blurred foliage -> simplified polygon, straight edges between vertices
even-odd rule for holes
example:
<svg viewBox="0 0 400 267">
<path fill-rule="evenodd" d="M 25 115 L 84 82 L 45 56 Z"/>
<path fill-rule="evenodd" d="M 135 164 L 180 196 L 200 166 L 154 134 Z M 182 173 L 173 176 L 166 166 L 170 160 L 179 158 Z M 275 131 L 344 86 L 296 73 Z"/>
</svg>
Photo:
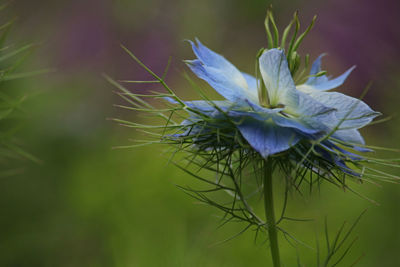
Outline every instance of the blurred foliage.
<svg viewBox="0 0 400 267">
<path fill-rule="evenodd" d="M 12 176 L 22 171 L 20 164 L 22 160 L 29 160 L 38 163 L 39 160 L 21 147 L 21 140 L 19 140 L 17 134 L 21 127 L 21 118 L 24 117 L 27 111 L 25 110 L 24 103 L 29 97 L 26 91 L 20 89 L 15 87 L 14 81 L 25 77 L 35 75 L 43 72 L 43 70 L 30 72 L 19 72 L 18 68 L 22 65 L 32 49 L 33 45 L 29 44 L 18 46 L 7 42 L 7 37 L 16 19 L 10 19 L 5 16 L 6 12 L 7 4 L 0 5 L 0 6 L 0 11 L 3 15 L 3 20 L 0 24 L 0 167 L 0 178 Z"/>
<path fill-rule="evenodd" d="M 259 1 L 161 1 L 86 0 L 82 1 L 35 1 L 21 0 L 13 3 L 7 12 L 17 14 L 19 18 L 7 43 L 43 42 L 31 57 L 18 68 L 23 72 L 50 67 L 58 68 L 56 73 L 0 83 L 0 93 L 11 97 L 14 108 L 24 95 L 39 94 L 21 106 L 25 113 L 11 112 L 16 118 L 1 126 L 2 131 L 18 125 L 17 144 L 41 160 L 42 164 L 12 159 L 15 168 L 25 170 L 10 177 L 0 177 L 0 208 L 2 215 L 0 222 L 0 266 L 266 266 L 269 261 L 268 250 L 262 242 L 253 245 L 253 233 L 248 233 L 222 245 L 211 246 L 235 234 L 242 226 L 233 225 L 218 229 L 219 215 L 211 208 L 198 205 L 176 188 L 173 184 L 188 185 L 193 182 L 186 174 L 167 164 L 167 159 L 155 152 L 155 148 L 128 150 L 111 150 L 113 146 L 127 144 L 134 132 L 107 121 L 106 117 L 136 116 L 132 113 L 121 114 L 111 106 L 119 101 L 100 74 L 105 72 L 118 79 L 143 79 L 145 75 L 118 46 L 122 42 L 152 68 L 159 71 L 163 69 L 169 56 L 173 55 L 173 64 L 168 79 L 173 86 L 189 97 L 192 93 L 180 74 L 185 69 L 179 60 L 191 58 L 190 49 L 180 40 L 198 37 L 244 70 L 253 72 L 255 54 L 265 41 L 263 25 L 266 3 Z M 320 21 L 304 45 L 314 58 L 321 52 L 329 52 L 326 64 L 338 70 L 357 64 L 358 68 L 344 88 L 363 88 L 372 77 L 376 81 L 366 101 L 376 109 L 390 115 L 398 112 L 399 65 L 398 28 L 392 20 L 399 10 L 395 0 L 379 2 L 342 1 L 299 1 L 275 2 L 277 25 L 286 25 L 295 9 L 299 9 L 307 22 L 316 12 Z M 341 265 L 348 266 L 361 254 L 360 266 L 398 266 L 400 262 L 400 241 L 398 204 L 400 200 L 400 187 L 389 184 L 379 187 L 365 183 L 358 190 L 381 204 L 376 206 L 350 193 L 322 186 L 321 191 L 302 198 L 293 194 L 289 215 L 317 219 L 313 222 L 286 225 L 295 236 L 315 248 L 315 232 L 323 233 L 325 215 L 333 236 L 345 219 L 351 224 L 364 209 L 369 208 L 354 232 L 359 238 L 349 260 Z M 400 122 L 396 117 L 388 123 L 368 128 L 363 132 L 368 142 L 384 146 L 399 147 Z M 296 249 L 282 240 L 282 257 L 289 267 L 296 262 Z M 299 247 L 305 266 L 314 266 L 316 254 L 312 249 Z M 284 185 L 277 183 L 277 193 Z M 135 91 L 153 89 L 146 86 Z"/>
</svg>

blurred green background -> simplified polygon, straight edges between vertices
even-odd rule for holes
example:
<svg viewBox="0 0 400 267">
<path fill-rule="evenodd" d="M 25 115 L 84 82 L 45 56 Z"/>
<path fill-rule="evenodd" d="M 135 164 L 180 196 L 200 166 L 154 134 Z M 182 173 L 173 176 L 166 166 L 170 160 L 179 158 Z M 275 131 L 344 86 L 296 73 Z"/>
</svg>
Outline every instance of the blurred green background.
<svg viewBox="0 0 400 267">
<path fill-rule="evenodd" d="M 365 101 L 388 116 L 398 113 L 400 97 L 400 26 L 398 22 L 399 4 L 397 0 L 368 1 L 352 0 L 307 1 L 175 0 L 124 0 L 38 1 L 21 0 L 12 2 L 5 17 L 18 17 L 8 42 L 17 46 L 32 42 L 42 43 L 20 69 L 29 70 L 54 67 L 56 72 L 7 83 L 7 89 L 31 96 L 25 103 L 25 115 L 16 122 L 21 126 L 15 136 L 22 147 L 41 160 L 40 165 L 23 159 L 14 163 L 22 173 L 0 178 L 0 266 L 270 266 L 267 244 L 253 242 L 254 233 L 250 231 L 226 244 L 212 246 L 241 230 L 244 225 L 234 224 L 219 229 L 218 211 L 200 205 L 176 188 L 174 184 L 191 185 L 193 179 L 168 163 L 166 157 L 162 155 L 163 147 L 112 150 L 113 146 L 130 144 L 136 133 L 106 119 L 112 117 L 137 120 L 137 114 L 114 108 L 113 104 L 122 102 L 102 76 L 104 72 L 116 79 L 132 79 L 141 80 L 150 78 L 118 47 L 122 43 L 137 55 L 156 72 L 161 72 L 171 55 L 173 59 L 167 82 L 180 94 L 190 99 L 196 96 L 180 74 L 186 69 L 181 60 L 193 58 L 190 48 L 183 40 L 197 37 L 214 50 L 223 54 L 243 71 L 253 72 L 255 54 L 266 42 L 263 23 L 267 5 L 273 3 L 278 25 L 282 28 L 288 23 L 294 11 L 298 9 L 304 27 L 314 14 L 318 15 L 317 23 L 302 48 L 314 58 L 321 53 L 327 52 L 323 66 L 336 76 L 352 65 L 358 66 L 341 90 L 357 97 L 369 81 L 375 81 Z M 300 216 L 315 218 L 316 222 L 286 224 L 289 231 L 315 248 L 315 234 L 322 231 L 321 222 L 326 215 L 333 234 L 344 220 L 351 222 L 367 207 L 367 212 L 354 232 L 358 239 L 356 246 L 342 266 L 348 266 L 363 254 L 358 266 L 400 266 L 400 186 L 382 183 L 382 187 L 366 184 L 356 187 L 360 192 L 379 202 L 377 206 L 349 192 L 343 192 L 324 184 L 318 194 L 291 197 L 289 210 Z M 399 117 L 394 117 L 392 121 L 362 130 L 369 144 L 399 148 Z M 302 247 L 298 251 L 281 238 L 283 262 L 294 267 L 298 253 L 306 266 L 315 266 L 315 251 Z M 132 90 L 146 92 L 150 87 L 131 86 Z M 400 170 L 389 170 L 395 175 L 400 175 Z M 381 156 L 395 156 L 377 153 Z"/>
</svg>

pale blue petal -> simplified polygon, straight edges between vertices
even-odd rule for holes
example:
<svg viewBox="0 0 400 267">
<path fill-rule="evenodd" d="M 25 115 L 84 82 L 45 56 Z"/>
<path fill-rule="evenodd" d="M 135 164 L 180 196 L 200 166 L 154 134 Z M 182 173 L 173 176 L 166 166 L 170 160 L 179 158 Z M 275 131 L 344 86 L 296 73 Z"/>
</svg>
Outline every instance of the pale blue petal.
<svg viewBox="0 0 400 267">
<path fill-rule="evenodd" d="M 233 109 L 228 111 L 228 115 L 233 118 L 235 118 L 236 122 L 237 120 L 243 117 L 251 117 L 262 122 L 267 120 L 271 119 L 273 115 L 275 115 L 280 112 L 280 109 L 266 109 L 267 112 L 248 111 L 248 110 Z"/>
<path fill-rule="evenodd" d="M 283 50 L 277 49 L 271 49 L 264 52 L 259 59 L 259 65 L 261 74 L 263 78 L 264 83 L 268 92 L 269 100 L 270 104 L 274 106 L 281 104 L 287 106 L 296 107 L 298 104 L 298 97 L 296 87 L 292 78 L 285 55 Z"/>
<path fill-rule="evenodd" d="M 313 90 L 318 90 L 323 91 L 333 89 L 338 87 L 342 85 L 347 78 L 355 67 L 356 66 L 353 66 L 344 73 L 336 78 L 329 80 L 327 76 L 323 75 L 319 77 L 309 77 L 305 84 L 298 86 L 298 89 L 307 92 L 309 92 Z M 311 68 L 310 75 L 315 75 L 321 71 L 321 60 L 324 55 L 325 54 L 322 54 L 314 61 Z"/>
<path fill-rule="evenodd" d="M 200 100 L 196 101 L 186 101 L 184 102 L 191 110 L 187 110 L 192 116 L 201 118 L 200 117 L 199 113 L 211 118 L 218 119 L 228 119 L 226 112 L 227 112 L 233 108 L 233 104 L 231 102 L 227 101 L 205 101 Z M 193 112 L 192 109 L 193 111 L 194 110 L 198 112 Z M 223 124 L 222 120 L 220 123 Z"/>
<path fill-rule="evenodd" d="M 229 74 L 223 69 L 218 69 L 213 67 L 209 67 L 205 65 L 199 60 L 187 60 L 186 62 L 190 69 L 200 78 L 204 80 L 210 84 L 216 91 L 226 99 L 233 102 L 244 102 L 246 98 L 245 91 L 246 89 L 234 81 Z M 245 82 L 244 78 L 242 77 L 244 82 Z"/>
<path fill-rule="evenodd" d="M 219 111 L 219 110 L 226 111 L 232 107 L 234 106 L 234 104 L 226 100 L 216 101 L 194 100 L 196 101 L 183 101 L 184 104 L 188 106 L 188 107 L 201 113 L 207 115 L 211 115 L 212 112 Z M 164 99 L 173 104 L 178 104 L 178 102 L 174 99 L 170 97 L 164 97 Z"/>
<path fill-rule="evenodd" d="M 290 128 L 284 128 L 277 125 L 271 121 L 266 121 L 262 122 L 249 117 L 245 117 L 237 127 L 243 136 L 251 146 L 265 158 L 271 155 L 282 152 L 288 149 L 294 145 L 300 140 L 301 136 L 297 132 Z"/>
<path fill-rule="evenodd" d="M 341 157 L 348 157 L 353 160 L 360 160 L 365 159 L 361 156 L 356 154 L 341 148 L 334 143 L 330 141 L 326 140 L 328 141 L 324 141 L 321 145 L 330 151 L 337 154 Z M 338 154 L 336 151 L 341 152 L 343 155 Z"/>
<path fill-rule="evenodd" d="M 332 79 L 333 80 L 328 80 L 324 82 L 313 83 L 309 84 L 308 85 L 313 87 L 314 89 L 323 91 L 333 89 L 338 87 L 341 86 L 353 70 L 354 70 L 355 66 L 353 66 L 341 75 L 336 78 Z"/>
<path fill-rule="evenodd" d="M 273 109 L 263 107 L 259 105 L 253 103 L 249 101 L 246 101 L 247 105 L 252 109 L 252 111 L 260 113 L 264 113 L 268 114 L 271 113 L 275 113 L 279 112 L 283 110 L 283 108 L 271 108 Z"/>
<path fill-rule="evenodd" d="M 296 117 L 296 119 L 302 123 L 307 125 L 312 128 L 320 131 L 329 132 L 332 128 L 331 124 L 337 124 L 337 119 L 335 115 L 335 109 L 327 106 L 321 103 L 310 96 L 302 92 L 297 91 L 298 97 L 298 106 L 294 108 L 288 107 L 285 110 L 290 114 Z"/>
<path fill-rule="evenodd" d="M 227 101 L 212 101 L 212 102 L 201 100 L 197 100 L 195 101 L 185 101 L 184 103 L 189 107 L 195 110 L 199 111 L 203 113 L 208 113 L 220 110 L 225 111 L 232 107 L 233 105 L 231 102 Z"/>
<path fill-rule="evenodd" d="M 228 113 L 229 116 L 233 118 L 237 118 L 236 121 L 240 121 L 240 118 L 247 117 L 251 117 L 256 120 L 263 124 L 266 121 L 271 120 L 278 126 L 285 128 L 291 128 L 296 131 L 304 135 L 310 136 L 315 135 L 320 133 L 321 131 L 313 128 L 293 118 L 286 117 L 279 113 L 282 110 L 278 109 L 265 109 L 269 112 L 252 112 L 244 111 L 230 110 Z"/>
<path fill-rule="evenodd" d="M 242 102 L 246 99 L 258 104 L 258 99 L 257 94 L 252 94 L 248 87 L 246 80 L 238 69 L 222 56 L 212 51 L 203 45 L 197 40 L 197 45 L 190 41 L 193 50 L 198 59 L 185 61 L 187 64 L 194 73 L 200 78 L 208 82 L 217 92 L 228 100 L 234 102 Z"/>
<path fill-rule="evenodd" d="M 362 101 L 358 99 L 336 92 L 315 92 L 308 94 L 313 98 L 328 107 L 336 109 L 335 115 L 339 121 L 336 123 L 340 123 L 339 129 L 354 128 L 360 128 L 370 123 L 376 116 L 380 115 L 380 113 L 374 111 L 366 104 Z M 337 126 L 332 124 L 333 128 Z"/>
<path fill-rule="evenodd" d="M 310 137 L 321 133 L 321 130 L 317 128 L 312 127 L 308 124 L 303 123 L 295 119 L 289 118 L 279 115 L 273 117 L 274 122 L 278 125 L 282 127 L 292 128 L 302 133 L 306 134 Z"/>
<path fill-rule="evenodd" d="M 352 129 L 348 130 L 337 130 L 331 137 L 339 140 L 342 141 L 341 144 L 361 152 L 372 152 L 373 150 L 363 147 L 362 146 L 366 144 L 363 138 L 357 129 Z"/>
<path fill-rule="evenodd" d="M 318 73 L 322 70 L 321 66 L 321 62 L 322 58 L 323 57 L 327 54 L 324 53 L 322 54 L 320 54 L 317 59 L 313 62 L 312 67 L 311 65 L 310 75 L 314 75 Z M 316 77 L 310 77 L 307 82 L 309 82 L 313 81 Z"/>
<path fill-rule="evenodd" d="M 281 104 L 285 106 L 284 111 L 283 112 L 296 118 L 300 125 L 304 125 L 303 128 L 312 129 L 316 132 L 321 131 L 327 131 L 331 128 L 323 122 L 329 120 L 335 120 L 334 113 L 333 115 L 334 109 L 326 106 L 313 99 L 313 98 L 306 94 L 297 90 L 294 84 L 287 62 L 286 57 L 283 51 L 278 49 L 272 49 L 264 53 L 260 58 L 260 70 L 270 98 L 270 102 L 272 105 Z M 275 97 L 279 102 L 274 101 Z M 284 122 L 290 122 L 289 120 Z"/>
<path fill-rule="evenodd" d="M 315 75 L 321 71 L 321 60 L 324 55 L 325 57 L 325 54 L 321 54 L 313 63 L 310 72 L 310 76 Z M 324 76 L 316 77 L 309 77 L 306 83 L 307 84 L 318 84 L 323 83 L 328 81 L 328 79 L 326 75 L 322 75 Z"/>
<path fill-rule="evenodd" d="M 333 138 L 337 139 L 346 143 L 356 144 L 363 145 L 365 144 L 365 142 L 363 138 L 357 129 L 351 129 L 349 130 L 338 130 L 334 132 L 331 136 Z"/>
<path fill-rule="evenodd" d="M 246 81 L 248 86 L 248 88 L 254 95 L 258 95 L 258 90 L 257 79 L 253 76 L 249 74 L 242 72 L 242 74 Z"/>
<path fill-rule="evenodd" d="M 229 72 L 236 74 L 240 73 L 235 66 L 226 59 L 223 56 L 216 53 L 205 46 L 196 38 L 196 43 L 189 41 L 192 46 L 193 51 L 197 57 L 203 64 L 207 66 L 212 67 L 219 69 L 225 69 Z"/>
</svg>

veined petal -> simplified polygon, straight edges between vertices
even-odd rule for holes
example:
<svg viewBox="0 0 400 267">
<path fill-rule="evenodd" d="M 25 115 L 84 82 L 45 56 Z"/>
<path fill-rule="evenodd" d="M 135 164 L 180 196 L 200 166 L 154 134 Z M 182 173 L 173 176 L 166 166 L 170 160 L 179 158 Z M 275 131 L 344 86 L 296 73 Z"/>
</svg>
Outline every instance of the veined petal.
<svg viewBox="0 0 400 267">
<path fill-rule="evenodd" d="M 196 38 L 196 43 L 189 41 L 192 46 L 193 51 L 199 60 L 205 65 L 216 68 L 221 69 L 226 69 L 229 71 L 233 73 L 237 72 L 240 73 L 235 66 L 223 57 L 223 56 L 216 53 L 210 49 L 205 46 Z M 246 84 L 244 80 L 240 81 L 242 82 L 244 87 L 247 86 L 244 84 Z"/>
<path fill-rule="evenodd" d="M 263 113 L 267 114 L 281 112 L 279 111 L 283 111 L 283 108 L 274 108 L 272 109 L 263 107 L 259 105 L 252 103 L 249 101 L 247 101 L 248 106 L 254 111 L 259 113 Z"/>
<path fill-rule="evenodd" d="M 186 105 L 190 108 L 199 111 L 200 113 L 207 114 L 213 112 L 217 110 L 221 110 L 225 111 L 227 110 L 235 104 L 225 100 L 215 101 L 195 100 L 193 101 L 183 101 L 185 105 Z M 174 99 L 170 97 L 164 97 L 165 100 L 173 104 L 178 104 L 178 102 Z"/>
<path fill-rule="evenodd" d="M 265 109 L 261 112 L 257 112 L 241 111 L 232 109 L 228 113 L 229 116 L 233 118 L 237 121 L 241 118 L 246 117 L 251 117 L 256 120 L 260 121 L 260 124 L 265 122 L 271 120 L 278 126 L 285 128 L 291 128 L 301 134 L 309 136 L 312 135 L 316 135 L 322 131 L 313 128 L 306 124 L 302 123 L 294 118 L 285 117 L 284 115 L 280 114 L 281 109 Z"/>
<path fill-rule="evenodd" d="M 302 92 L 297 91 L 298 99 L 298 105 L 295 107 L 288 107 L 284 110 L 292 115 L 299 121 L 304 124 L 308 125 L 310 127 L 319 131 L 329 132 L 332 128 L 331 124 L 337 124 L 337 119 L 335 115 L 335 109 L 327 106 L 321 103 L 310 96 Z"/>
<path fill-rule="evenodd" d="M 322 131 L 319 129 L 313 128 L 308 125 L 298 121 L 295 119 L 291 118 L 287 118 L 280 115 L 278 115 L 273 117 L 274 122 L 278 125 L 282 127 L 292 128 L 302 133 L 309 135 L 315 135 L 320 133 Z"/>
<path fill-rule="evenodd" d="M 310 76 L 315 75 L 321 71 L 321 60 L 324 55 L 325 57 L 325 54 L 321 54 L 313 63 L 311 67 L 310 74 Z M 328 81 L 328 79 L 326 75 L 322 75 L 324 76 L 316 77 L 309 77 L 306 83 L 307 84 L 316 84 Z"/>
<path fill-rule="evenodd" d="M 347 78 L 355 67 L 356 66 L 353 66 L 341 75 L 336 78 L 329 80 L 327 76 L 323 75 L 319 77 L 309 77 L 305 84 L 303 84 L 299 86 L 297 86 L 297 89 L 306 92 L 311 92 L 314 90 L 324 91 L 336 88 L 342 85 Z M 310 75 L 315 75 L 321 71 L 321 60 L 324 55 L 325 54 L 321 54 L 313 63 L 311 68 Z"/>
<path fill-rule="evenodd" d="M 193 50 L 198 59 L 185 61 L 192 71 L 200 78 L 208 82 L 217 92 L 228 100 L 234 102 L 242 102 L 246 99 L 258 104 L 258 99 L 257 94 L 253 94 L 248 88 L 246 80 L 238 69 L 222 56 L 212 51 L 203 45 L 197 39 L 197 45 L 191 42 Z"/>
<path fill-rule="evenodd" d="M 286 128 L 278 126 L 271 120 L 266 121 L 262 122 L 251 117 L 244 117 L 241 121 L 237 126 L 242 135 L 253 148 L 258 152 L 265 158 L 269 156 L 286 150 L 293 146 L 300 140 L 301 136 L 297 132 L 290 128 Z"/>
<path fill-rule="evenodd" d="M 248 88 L 254 95 L 258 95 L 258 90 L 257 79 L 253 76 L 249 74 L 242 72 L 242 74 L 246 81 L 248 86 Z"/>
<path fill-rule="evenodd" d="M 230 73 L 223 69 L 219 69 L 205 65 L 199 60 L 187 60 L 186 62 L 190 69 L 200 78 L 204 80 L 210 84 L 216 91 L 226 99 L 233 102 L 244 102 L 246 98 L 246 93 L 247 89 L 243 87 L 242 88 L 243 84 L 237 83 Z M 245 81 L 242 75 L 241 77 L 245 83 Z"/>
<path fill-rule="evenodd" d="M 320 145 L 324 147 L 330 151 L 337 154 L 341 157 L 348 157 L 353 160 L 362 160 L 363 158 L 363 157 L 359 155 L 346 150 L 336 145 L 335 143 L 328 140 L 327 140 L 320 144 Z M 340 154 L 336 153 L 338 152 L 342 153 Z"/>
<path fill-rule="evenodd" d="M 232 103 L 228 101 L 221 100 L 223 101 L 210 101 L 212 102 L 201 100 L 198 100 L 194 101 L 186 101 L 184 102 L 188 107 L 198 111 L 205 114 L 212 113 L 212 112 L 221 110 L 224 111 L 228 110 L 229 108 L 233 106 L 233 103 Z"/>
<path fill-rule="evenodd" d="M 365 143 L 364 139 L 363 138 L 357 129 L 352 129 L 348 130 L 339 130 L 335 131 L 332 135 L 332 138 L 334 138 L 344 142 L 345 143 L 355 144 L 364 145 Z"/>
<path fill-rule="evenodd" d="M 283 50 L 277 49 L 271 49 L 264 52 L 259 59 L 259 65 L 261 74 L 263 78 L 264 83 L 268 92 L 269 100 L 270 104 L 274 106 L 281 104 L 286 106 L 290 106 L 294 107 L 298 105 L 298 97 L 296 93 L 296 87 L 292 78 L 285 55 Z"/>
<path fill-rule="evenodd" d="M 362 101 L 358 99 L 336 92 L 320 92 L 316 91 L 309 94 L 312 98 L 323 104 L 328 107 L 336 109 L 335 116 L 337 117 L 339 125 L 339 129 L 354 128 L 360 128 L 370 123 L 376 116 L 380 115 L 380 113 L 374 111 L 366 104 Z M 335 125 L 332 126 L 336 127 Z"/>
<path fill-rule="evenodd" d="M 216 117 L 218 116 L 220 117 L 224 114 L 220 112 L 226 112 L 230 109 L 233 108 L 235 104 L 228 101 L 227 100 L 215 101 L 196 100 L 194 101 L 184 101 L 185 105 L 190 108 L 190 110 L 186 110 L 191 114 L 191 118 L 195 118 L 198 119 L 201 117 L 198 113 L 208 116 L 212 117 Z M 165 97 L 164 99 L 173 104 L 177 104 L 178 102 L 173 99 L 169 97 Z M 193 112 L 196 111 L 198 112 Z"/>
<path fill-rule="evenodd" d="M 266 121 L 270 119 L 280 111 L 278 110 L 270 110 L 270 112 L 268 113 L 263 113 L 252 111 L 231 110 L 230 110 L 228 113 L 229 117 L 233 118 L 236 122 L 240 122 L 241 117 L 242 118 L 249 117 L 255 118 L 254 119 L 259 121 L 262 122 Z"/>
<path fill-rule="evenodd" d="M 362 147 L 362 145 L 365 145 L 365 142 L 363 138 L 357 129 L 352 129 L 348 130 L 337 130 L 331 137 L 339 140 L 342 141 L 341 144 L 360 152 L 371 152 L 374 151 L 368 148 Z"/>
</svg>

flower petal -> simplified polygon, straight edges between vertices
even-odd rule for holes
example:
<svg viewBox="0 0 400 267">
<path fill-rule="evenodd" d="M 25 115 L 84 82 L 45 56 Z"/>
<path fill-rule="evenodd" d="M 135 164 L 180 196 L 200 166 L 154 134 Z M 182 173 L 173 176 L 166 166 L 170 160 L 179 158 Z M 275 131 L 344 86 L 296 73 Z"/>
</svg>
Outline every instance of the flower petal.
<svg viewBox="0 0 400 267">
<path fill-rule="evenodd" d="M 282 127 L 292 128 L 304 134 L 311 136 L 321 133 L 321 130 L 314 128 L 309 125 L 303 123 L 292 118 L 288 118 L 278 115 L 277 115 L 273 117 L 274 122 L 278 125 Z"/>
<path fill-rule="evenodd" d="M 257 79 L 253 76 L 249 74 L 242 72 L 242 74 L 246 81 L 248 86 L 248 88 L 254 95 L 258 95 L 258 90 Z"/>
<path fill-rule="evenodd" d="M 240 73 L 234 65 L 227 60 L 222 56 L 216 53 L 205 46 L 196 38 L 196 45 L 193 41 L 189 41 L 192 47 L 193 51 L 199 60 L 205 65 L 216 68 L 221 69 L 226 69 L 232 72 L 233 73 L 237 72 Z M 246 86 L 244 80 L 241 81 L 244 82 L 244 86 Z"/>
<path fill-rule="evenodd" d="M 372 152 L 373 150 L 361 146 L 365 145 L 365 142 L 363 138 L 357 129 L 351 129 L 347 130 L 337 130 L 331 137 L 339 140 L 342 141 L 341 144 L 351 148 L 360 152 Z M 362 145 L 360 146 L 357 145 Z"/>
<path fill-rule="evenodd" d="M 332 139 L 333 138 L 337 139 L 346 143 L 355 144 L 365 145 L 365 142 L 363 138 L 357 129 L 351 129 L 349 130 L 339 130 L 335 131 L 332 135 Z"/>
<path fill-rule="evenodd" d="M 336 145 L 335 143 L 328 140 L 327 140 L 322 143 L 321 142 L 321 146 L 325 147 L 325 148 L 343 158 L 348 157 L 352 160 L 360 160 L 364 159 L 363 157 L 359 155 L 346 150 Z M 336 152 L 338 151 L 339 153 Z"/>
<path fill-rule="evenodd" d="M 284 110 L 296 118 L 296 120 L 316 130 L 326 132 L 330 132 L 332 128 L 331 123 L 336 125 L 337 119 L 334 113 L 336 111 L 334 108 L 328 107 L 303 92 L 297 91 L 298 97 L 298 106 L 294 107 L 288 107 Z"/>
<path fill-rule="evenodd" d="M 233 109 L 228 112 L 228 115 L 237 121 L 240 121 L 240 118 L 247 117 L 251 117 L 256 120 L 258 120 L 260 124 L 266 121 L 271 120 L 278 126 L 285 128 L 291 128 L 299 133 L 303 135 L 307 135 L 308 137 L 312 137 L 315 135 L 320 133 L 321 131 L 299 121 L 294 118 L 290 118 L 280 114 L 281 109 L 265 109 L 261 112 L 256 112 L 242 111 Z"/>
<path fill-rule="evenodd" d="M 258 152 L 265 158 L 271 155 L 284 151 L 288 149 L 294 145 L 300 140 L 301 136 L 297 132 L 290 128 L 286 128 L 278 126 L 271 120 L 260 122 L 260 121 L 250 117 L 245 117 L 237 126 L 242 135 L 253 148 Z"/>
<path fill-rule="evenodd" d="M 184 102 L 188 107 L 198 111 L 201 113 L 206 114 L 221 110 L 225 111 L 234 105 L 231 102 L 222 100 L 223 101 L 211 101 L 197 100 L 195 101 L 186 101 Z"/>
<path fill-rule="evenodd" d="M 353 66 L 344 73 L 336 78 L 329 80 L 327 76 L 323 75 L 319 77 L 309 77 L 305 84 L 301 85 L 297 87 L 298 89 L 306 92 L 310 92 L 314 90 L 324 91 L 327 90 L 333 89 L 342 85 L 347 78 L 355 67 L 356 66 Z M 325 54 L 321 54 L 313 63 L 311 68 L 310 75 L 315 75 L 321 71 L 321 60 L 324 55 Z"/>
<path fill-rule="evenodd" d="M 321 54 L 313 63 L 310 72 L 310 76 L 315 75 L 321 71 L 321 60 L 324 55 L 325 57 L 325 54 Z M 316 84 L 328 81 L 328 79 L 326 75 L 322 75 L 324 76 L 316 77 L 309 77 L 306 83 L 307 84 Z"/>
<path fill-rule="evenodd" d="M 276 106 L 279 104 L 286 105 L 294 107 L 298 105 L 298 97 L 296 93 L 296 87 L 295 85 L 288 67 L 288 64 L 283 50 L 277 49 L 271 49 L 264 52 L 259 59 L 259 64 L 260 70 L 263 80 L 268 92 L 269 101 L 272 106 Z"/>
<path fill-rule="evenodd" d="M 198 59 L 194 60 L 187 60 L 186 62 L 190 69 L 200 78 L 208 82 L 220 95 L 233 102 L 242 102 L 246 99 L 258 104 L 258 99 L 257 94 L 252 94 L 248 87 L 246 80 L 238 69 L 222 56 L 212 51 L 203 45 L 197 39 L 197 45 L 191 42 L 193 50 Z"/>
<path fill-rule="evenodd" d="M 315 91 L 315 92 L 308 94 L 313 98 L 328 107 L 336 109 L 335 114 L 338 120 L 339 125 L 339 129 L 349 129 L 353 128 L 357 129 L 362 127 L 370 123 L 376 116 L 380 115 L 380 113 L 372 110 L 369 106 L 362 101 L 358 99 L 336 92 L 321 92 Z M 331 126 L 335 127 L 338 125 L 333 125 Z"/>
<path fill-rule="evenodd" d="M 301 122 L 319 131 L 327 131 L 331 128 L 323 122 L 329 120 L 336 120 L 332 112 L 335 110 L 317 101 L 305 93 L 297 90 L 288 67 L 286 57 L 283 51 L 278 49 L 272 49 L 264 52 L 260 58 L 260 70 L 270 98 L 271 105 L 282 104 L 285 106 L 284 112 L 295 117 Z"/>
<path fill-rule="evenodd" d="M 359 177 L 360 173 L 357 172 L 348 167 L 345 162 L 343 158 L 344 157 L 339 156 L 335 151 L 328 147 L 323 145 L 315 147 L 315 151 L 317 152 L 324 158 L 332 164 L 335 165 L 340 168 L 343 172 L 353 176 Z M 362 158 L 358 158 L 357 160 L 361 159 Z"/>
</svg>

